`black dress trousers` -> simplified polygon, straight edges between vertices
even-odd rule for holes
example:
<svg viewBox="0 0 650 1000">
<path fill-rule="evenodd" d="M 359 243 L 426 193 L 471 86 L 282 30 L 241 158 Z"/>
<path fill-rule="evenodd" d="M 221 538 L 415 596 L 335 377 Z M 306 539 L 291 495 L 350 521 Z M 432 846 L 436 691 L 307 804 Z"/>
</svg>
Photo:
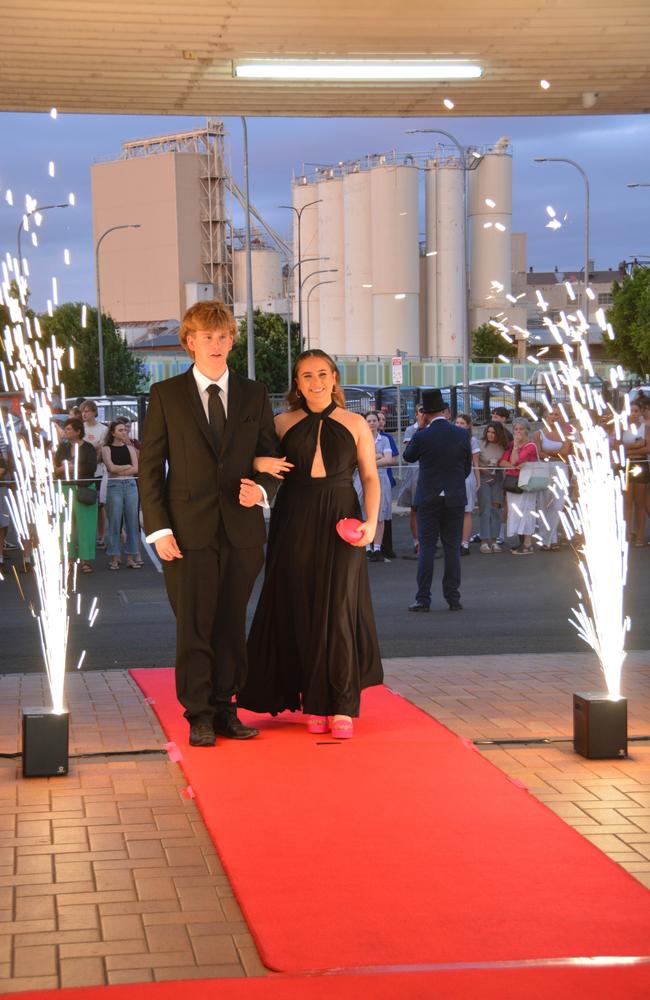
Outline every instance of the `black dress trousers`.
<svg viewBox="0 0 650 1000">
<path fill-rule="evenodd" d="M 163 563 L 168 596 L 176 618 L 176 694 L 185 711 L 184 715 L 191 722 L 205 721 L 212 722 L 216 711 L 221 711 L 230 706 L 246 680 L 246 609 L 255 580 L 263 564 L 263 549 L 258 546 L 234 549 L 220 525 L 213 545 L 202 549 L 184 549 L 182 558 Z"/>
</svg>

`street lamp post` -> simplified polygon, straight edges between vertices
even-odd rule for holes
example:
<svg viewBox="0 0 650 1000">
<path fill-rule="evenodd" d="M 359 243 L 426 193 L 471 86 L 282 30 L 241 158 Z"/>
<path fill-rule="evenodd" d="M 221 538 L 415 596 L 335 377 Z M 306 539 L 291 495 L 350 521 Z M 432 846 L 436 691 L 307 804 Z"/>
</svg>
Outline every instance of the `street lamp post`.
<svg viewBox="0 0 650 1000">
<path fill-rule="evenodd" d="M 582 303 L 585 320 L 588 325 L 589 321 L 589 298 L 587 292 L 589 277 L 589 226 L 590 204 L 590 193 L 588 176 L 585 171 L 578 163 L 571 159 L 559 157 L 535 157 L 535 162 L 541 163 L 550 162 L 560 162 L 569 164 L 579 171 L 584 181 L 585 189 L 584 232 L 584 272 L 583 299 Z"/>
<path fill-rule="evenodd" d="M 650 187 L 650 182 L 637 182 L 633 183 L 628 183 L 626 186 L 629 188 Z"/>
<path fill-rule="evenodd" d="M 310 300 L 312 292 L 318 287 L 325 284 L 335 283 L 335 279 L 330 279 L 318 282 L 311 287 L 307 295 L 307 350 L 310 350 Z"/>
<path fill-rule="evenodd" d="M 255 352 L 254 329 L 252 272 L 251 234 L 250 213 L 249 180 L 248 142 L 246 117 L 240 116 L 243 134 L 243 152 L 244 186 L 245 202 L 244 206 L 245 218 L 246 287 L 247 305 L 247 373 L 249 379 L 255 379 Z"/>
<path fill-rule="evenodd" d="M 99 257 L 99 252 L 102 241 L 112 232 L 117 230 L 131 228 L 140 228 L 140 224 L 121 224 L 107 229 L 101 234 L 96 244 L 95 251 L 96 285 L 97 315 L 98 339 L 99 371 L 99 377 L 100 395 L 104 397 L 105 393 L 104 351 L 103 346 L 102 318 L 100 280 Z"/>
<path fill-rule="evenodd" d="M 301 343 L 303 336 L 302 313 L 302 266 L 301 241 L 301 228 L 302 214 L 306 209 L 319 203 L 323 200 L 319 198 L 305 204 L 299 209 L 292 205 L 280 205 L 279 207 L 293 211 L 297 215 L 298 245 L 298 258 L 297 262 L 298 270 L 298 318 Z"/>
<path fill-rule="evenodd" d="M 289 278 L 301 263 L 329 260 L 329 257 L 310 257 L 297 261 L 288 267 L 287 276 L 286 294 L 287 310 L 287 343 L 288 365 L 288 388 L 291 389 L 292 371 L 291 342 L 291 319 L 290 302 L 291 294 L 289 291 Z"/>
<path fill-rule="evenodd" d="M 53 204 L 42 206 L 37 206 L 23 214 L 17 232 L 17 240 L 18 262 L 19 268 L 22 274 L 22 260 L 21 237 L 25 222 L 30 217 L 52 209 L 62 208 L 66 208 L 70 207 L 70 202 Z"/>
<path fill-rule="evenodd" d="M 330 269 L 319 269 L 308 274 L 303 280 L 299 288 L 299 295 L 302 296 L 302 286 L 313 276 L 323 273 L 334 273 L 338 272 L 338 268 L 332 268 Z M 301 351 L 303 350 L 304 344 L 302 333 L 302 327 L 300 330 L 300 343 Z M 307 325 L 307 329 L 308 333 L 307 340 L 308 345 L 307 349 L 309 349 L 309 314 L 308 312 Z M 321 284 L 330 282 L 321 282 L 316 283 L 313 287 L 317 287 Z M 311 288 L 308 296 L 311 294 Z"/>
<path fill-rule="evenodd" d="M 469 246 L 468 233 L 468 201 L 467 178 L 467 150 L 454 135 L 445 129 L 437 128 L 418 129 L 406 130 L 406 134 L 437 134 L 445 136 L 456 146 L 463 172 L 463 255 L 464 261 L 463 286 L 463 300 L 465 304 L 461 330 L 462 348 L 463 385 L 467 394 L 469 384 L 469 363 L 470 353 L 469 334 L 470 330 L 469 315 L 469 289 L 468 272 L 469 268 L 468 251 Z"/>
</svg>

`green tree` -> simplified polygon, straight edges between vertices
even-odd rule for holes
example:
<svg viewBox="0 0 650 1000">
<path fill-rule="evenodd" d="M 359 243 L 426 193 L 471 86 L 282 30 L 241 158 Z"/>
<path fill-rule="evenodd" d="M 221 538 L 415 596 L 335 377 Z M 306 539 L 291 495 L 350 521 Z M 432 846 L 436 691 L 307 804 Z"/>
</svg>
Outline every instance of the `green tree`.
<svg viewBox="0 0 650 1000">
<path fill-rule="evenodd" d="M 603 340 L 607 354 L 619 362 L 630 371 L 643 376 L 650 371 L 650 267 L 636 267 L 630 275 L 626 275 L 621 284 L 615 280 L 612 289 L 613 304 L 607 312 L 607 317 L 615 332 L 615 339 L 611 340 L 605 333 Z"/>
<path fill-rule="evenodd" d="M 496 358 L 500 354 L 512 358 L 516 357 L 517 349 L 515 343 L 509 344 L 500 334 L 497 330 L 488 323 L 484 323 L 471 333 L 472 355 L 472 361 L 478 362 Z"/>
<path fill-rule="evenodd" d="M 82 303 L 64 303 L 55 310 L 53 316 L 44 315 L 40 317 L 41 326 L 48 336 L 54 335 L 60 347 L 74 347 L 75 367 L 70 369 L 67 353 L 64 359 L 62 379 L 68 396 L 91 396 L 99 394 L 99 360 L 97 318 L 97 308 L 86 306 L 86 328 L 82 326 Z M 111 395 L 132 395 L 144 390 L 146 382 L 143 364 L 129 349 L 117 330 L 111 317 L 102 314 L 102 328 L 106 394 Z"/>
<path fill-rule="evenodd" d="M 2 335 L 6 326 L 13 327 L 11 313 L 8 302 L 3 300 L 0 304 L 0 359 L 7 363 L 7 359 Z M 29 290 L 27 290 L 26 300 L 26 304 L 19 306 L 23 315 L 31 320 L 35 318 L 35 313 L 29 306 Z M 7 293 L 6 298 L 13 298 L 19 304 L 19 294 L 17 285 L 15 280 L 11 280 Z"/>
<path fill-rule="evenodd" d="M 288 380 L 287 345 L 287 327 L 286 320 L 278 314 L 255 310 L 253 319 L 255 346 L 256 379 L 264 383 L 269 393 L 280 393 L 286 391 Z M 229 368 L 245 376 L 247 372 L 247 322 L 243 320 L 240 331 L 228 360 Z M 293 361 L 299 352 L 298 324 L 291 322 L 291 355 Z"/>
</svg>

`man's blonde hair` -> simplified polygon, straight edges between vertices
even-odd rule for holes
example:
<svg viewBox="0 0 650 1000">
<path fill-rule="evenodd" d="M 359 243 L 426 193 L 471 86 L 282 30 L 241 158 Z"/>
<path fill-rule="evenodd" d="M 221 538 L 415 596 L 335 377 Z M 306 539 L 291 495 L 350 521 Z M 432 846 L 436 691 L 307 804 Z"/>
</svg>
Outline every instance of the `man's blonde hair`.
<svg viewBox="0 0 650 1000">
<path fill-rule="evenodd" d="M 232 312 L 222 300 L 209 300 L 196 303 L 187 310 L 182 319 L 179 331 L 179 338 L 182 345 L 189 355 L 193 357 L 193 352 L 187 347 L 187 336 L 195 334 L 200 330 L 221 330 L 235 337 L 237 333 L 237 327 L 235 318 Z"/>
</svg>

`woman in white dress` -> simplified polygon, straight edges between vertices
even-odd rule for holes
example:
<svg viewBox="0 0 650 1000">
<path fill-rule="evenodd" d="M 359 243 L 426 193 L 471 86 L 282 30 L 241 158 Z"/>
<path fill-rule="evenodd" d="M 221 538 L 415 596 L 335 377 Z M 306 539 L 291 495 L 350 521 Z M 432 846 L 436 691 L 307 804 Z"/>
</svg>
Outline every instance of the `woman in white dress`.
<svg viewBox="0 0 650 1000">
<path fill-rule="evenodd" d="M 381 547 L 384 531 L 384 521 L 391 517 L 392 509 L 392 491 L 387 471 L 387 467 L 395 464 L 390 443 L 386 437 L 379 433 L 379 421 L 376 411 L 369 411 L 365 417 L 374 438 L 378 473 L 381 490 L 381 495 L 376 534 L 371 545 L 367 545 L 367 555 L 369 560 L 375 562 L 382 562 L 386 561 L 381 552 Z M 353 483 L 364 511 L 363 491 L 359 474 L 357 469 L 354 475 Z"/>
<path fill-rule="evenodd" d="M 470 554 L 469 544 L 472 532 L 472 514 L 475 508 L 480 481 L 479 456 L 480 452 L 480 443 L 472 434 L 472 417 L 468 414 L 462 413 L 457 415 L 455 422 L 457 426 L 466 430 L 470 436 L 472 455 L 472 470 L 466 479 L 466 503 L 463 526 L 463 532 L 460 555 L 465 556 Z"/>
<path fill-rule="evenodd" d="M 506 449 L 498 465 L 506 470 L 504 478 L 504 487 L 507 497 L 507 508 L 508 512 L 506 530 L 508 536 L 520 535 L 519 545 L 511 550 L 512 554 L 519 555 L 532 554 L 534 550 L 532 536 L 537 531 L 539 519 L 533 515 L 541 508 L 544 491 L 524 492 L 517 485 L 520 469 L 527 462 L 538 460 L 536 445 L 530 439 L 530 424 L 525 418 L 516 418 L 513 422 L 513 442 Z"/>
<path fill-rule="evenodd" d="M 569 484 L 567 460 L 572 448 L 569 438 L 572 428 L 563 418 L 558 406 L 553 406 L 545 421 L 546 425 L 534 433 L 533 438 L 540 459 L 548 462 L 551 466 L 550 477 L 551 487 L 544 491 L 540 508 L 544 516 L 540 518 L 539 531 L 541 538 L 541 549 L 548 551 L 558 551 L 561 547 L 558 541 L 558 528 L 561 512 L 564 508 L 568 495 Z"/>
</svg>

